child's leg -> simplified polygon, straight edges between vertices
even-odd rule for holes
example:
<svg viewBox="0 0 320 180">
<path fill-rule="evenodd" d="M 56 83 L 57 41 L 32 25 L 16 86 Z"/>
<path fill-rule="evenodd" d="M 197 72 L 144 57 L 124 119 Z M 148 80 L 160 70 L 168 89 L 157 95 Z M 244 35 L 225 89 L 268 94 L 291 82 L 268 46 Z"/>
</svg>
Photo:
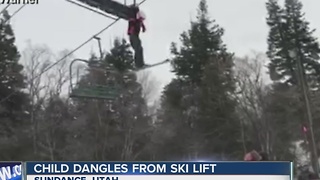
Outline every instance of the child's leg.
<svg viewBox="0 0 320 180">
<path fill-rule="evenodd" d="M 143 66 L 144 66 L 144 65 L 143 48 L 141 44 L 141 40 L 139 39 L 138 35 L 131 35 L 130 37 L 130 41 L 131 45 L 133 48 L 135 52 L 135 56 L 134 57 L 136 67 L 139 68 Z"/>
</svg>

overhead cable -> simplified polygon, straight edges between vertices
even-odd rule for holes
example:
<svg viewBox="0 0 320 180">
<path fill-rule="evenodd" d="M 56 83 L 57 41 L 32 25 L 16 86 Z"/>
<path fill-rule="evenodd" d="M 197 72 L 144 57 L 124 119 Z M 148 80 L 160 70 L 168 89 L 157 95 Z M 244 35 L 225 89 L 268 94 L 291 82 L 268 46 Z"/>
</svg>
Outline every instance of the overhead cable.
<svg viewBox="0 0 320 180">
<path fill-rule="evenodd" d="M 5 23 L 11 19 L 14 17 L 12 16 L 15 16 L 18 12 L 19 14 L 19 10 L 20 11 L 25 7 L 26 7 L 27 4 L 25 4 L 18 9 L 11 15 L 10 16 L 7 20 L 6 18 L 6 21 L 3 23 Z"/>
<path fill-rule="evenodd" d="M 9 8 L 11 4 L 9 4 L 1 10 L 0 15 L 4 12 Z"/>
</svg>

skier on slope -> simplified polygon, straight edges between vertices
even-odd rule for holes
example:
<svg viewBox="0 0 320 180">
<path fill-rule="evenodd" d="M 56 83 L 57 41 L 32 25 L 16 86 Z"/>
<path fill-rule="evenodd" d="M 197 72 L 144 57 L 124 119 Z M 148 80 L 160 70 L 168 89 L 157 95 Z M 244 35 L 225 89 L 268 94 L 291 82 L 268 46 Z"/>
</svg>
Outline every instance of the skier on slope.
<svg viewBox="0 0 320 180">
<path fill-rule="evenodd" d="M 145 32 L 146 30 L 146 28 L 143 21 L 145 20 L 145 17 L 144 16 L 137 6 L 133 5 L 132 4 L 131 9 L 132 11 L 130 17 L 128 25 L 128 33 L 130 41 L 130 43 L 135 52 L 134 56 L 135 64 L 136 68 L 142 68 L 146 66 L 146 65 L 144 62 L 143 48 L 139 36 L 142 27 L 142 31 Z"/>
</svg>

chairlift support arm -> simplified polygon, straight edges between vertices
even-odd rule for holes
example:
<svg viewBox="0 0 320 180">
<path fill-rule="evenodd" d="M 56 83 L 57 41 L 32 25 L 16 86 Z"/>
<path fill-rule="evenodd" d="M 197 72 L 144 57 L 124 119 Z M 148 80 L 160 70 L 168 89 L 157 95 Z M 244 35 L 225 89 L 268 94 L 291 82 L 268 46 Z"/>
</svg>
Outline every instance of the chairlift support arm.
<svg viewBox="0 0 320 180">
<path fill-rule="evenodd" d="M 97 40 L 98 42 L 99 47 L 100 59 L 101 61 L 103 59 L 103 55 L 101 42 L 101 38 L 100 37 L 94 36 L 93 38 Z"/>
<path fill-rule="evenodd" d="M 70 83 L 70 92 L 71 92 L 73 88 L 72 77 L 73 77 L 72 70 L 73 64 L 78 61 L 84 62 L 88 64 L 89 64 L 89 61 L 84 59 L 74 59 L 70 64 L 69 69 Z"/>
</svg>

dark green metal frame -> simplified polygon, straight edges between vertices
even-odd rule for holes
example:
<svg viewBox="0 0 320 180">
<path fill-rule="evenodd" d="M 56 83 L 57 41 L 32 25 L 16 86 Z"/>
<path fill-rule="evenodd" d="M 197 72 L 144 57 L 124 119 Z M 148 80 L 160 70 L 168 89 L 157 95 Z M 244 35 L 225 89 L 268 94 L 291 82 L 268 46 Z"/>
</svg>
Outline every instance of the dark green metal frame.
<svg viewBox="0 0 320 180">
<path fill-rule="evenodd" d="M 69 68 L 70 76 L 70 77 L 69 98 L 80 98 L 97 99 L 101 99 L 112 100 L 116 99 L 119 95 L 120 94 L 120 90 L 119 89 L 115 87 L 111 87 L 102 85 L 95 85 L 83 87 L 78 87 L 72 83 L 73 78 L 72 80 L 73 75 L 72 71 L 72 67 L 75 62 L 82 62 L 87 63 L 89 67 L 90 62 L 88 60 L 80 59 L 74 59 L 70 64 Z M 94 69 L 105 70 L 97 67 L 94 67 Z"/>
<path fill-rule="evenodd" d="M 123 19 L 128 20 L 132 9 L 126 5 L 113 0 L 75 0 L 95 8 L 99 9 L 108 14 L 110 14 L 118 18 L 122 18 Z M 113 20 L 113 16 L 108 18 L 112 18 Z M 135 0 L 134 0 L 134 4 L 136 3 Z M 78 5 L 82 6 L 79 4 L 78 4 Z M 71 2 L 70 0 L 69 2 Z"/>
</svg>

